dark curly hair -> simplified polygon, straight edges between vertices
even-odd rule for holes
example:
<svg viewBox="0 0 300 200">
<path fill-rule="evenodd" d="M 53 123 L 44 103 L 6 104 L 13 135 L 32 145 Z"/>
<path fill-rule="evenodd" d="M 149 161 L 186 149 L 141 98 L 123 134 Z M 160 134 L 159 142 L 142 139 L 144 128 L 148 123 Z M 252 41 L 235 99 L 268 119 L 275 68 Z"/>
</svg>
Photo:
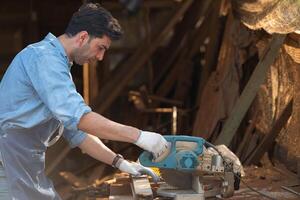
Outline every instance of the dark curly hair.
<svg viewBox="0 0 300 200">
<path fill-rule="evenodd" d="M 64 33 L 71 37 L 75 35 L 81 31 L 87 31 L 91 37 L 103 37 L 104 35 L 108 36 L 112 40 L 117 40 L 121 37 L 123 33 L 120 25 L 117 20 L 112 16 L 110 12 L 105 9 L 98 3 L 86 3 L 81 6 L 78 11 L 74 13 Z"/>
</svg>

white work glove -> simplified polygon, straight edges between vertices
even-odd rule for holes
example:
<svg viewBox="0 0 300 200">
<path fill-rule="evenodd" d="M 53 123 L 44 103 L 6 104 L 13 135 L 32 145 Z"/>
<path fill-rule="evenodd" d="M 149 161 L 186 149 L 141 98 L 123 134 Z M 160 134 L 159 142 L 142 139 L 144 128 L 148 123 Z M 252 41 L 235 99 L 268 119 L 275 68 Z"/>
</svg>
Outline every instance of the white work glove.
<svg viewBox="0 0 300 200">
<path fill-rule="evenodd" d="M 143 149 L 152 153 L 154 157 L 154 159 L 158 158 L 161 155 L 168 149 L 168 143 L 165 138 L 161 135 L 157 133 L 145 131 L 141 131 L 140 135 L 138 139 L 135 143 L 135 144 Z"/>
<path fill-rule="evenodd" d="M 128 162 L 128 161 L 121 158 L 117 163 L 116 167 L 121 171 L 127 173 L 131 174 L 132 176 L 136 176 L 147 175 L 152 177 L 153 182 L 157 183 L 160 179 L 158 175 L 154 173 L 154 172 L 151 168 L 145 167 L 139 164 L 140 163 L 132 162 Z"/>
<path fill-rule="evenodd" d="M 133 162 L 129 162 L 126 160 L 122 159 L 119 164 L 118 169 L 123 172 L 130 174 L 134 176 L 139 176 L 141 175 L 141 171 L 145 169 L 146 168 L 141 165 L 137 163 Z"/>
</svg>

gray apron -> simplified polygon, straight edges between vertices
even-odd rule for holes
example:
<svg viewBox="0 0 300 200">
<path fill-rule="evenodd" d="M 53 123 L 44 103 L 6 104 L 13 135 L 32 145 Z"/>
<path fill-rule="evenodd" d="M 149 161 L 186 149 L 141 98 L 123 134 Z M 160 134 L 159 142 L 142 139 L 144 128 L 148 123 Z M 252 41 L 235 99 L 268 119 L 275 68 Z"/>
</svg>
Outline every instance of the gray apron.
<svg viewBox="0 0 300 200">
<path fill-rule="evenodd" d="M 59 200 L 61 199 L 55 190 L 51 181 L 45 176 L 45 152 L 51 141 L 49 142 L 51 136 L 57 128 L 60 130 L 58 135 L 61 136 L 63 129 L 61 123 L 53 119 L 48 122 L 30 129 L 18 128 L 3 130 L 0 129 L 0 149 L 2 157 L 2 162 L 7 180 L 10 195 L 13 200 Z M 59 140 L 56 136 L 54 140 Z"/>
</svg>

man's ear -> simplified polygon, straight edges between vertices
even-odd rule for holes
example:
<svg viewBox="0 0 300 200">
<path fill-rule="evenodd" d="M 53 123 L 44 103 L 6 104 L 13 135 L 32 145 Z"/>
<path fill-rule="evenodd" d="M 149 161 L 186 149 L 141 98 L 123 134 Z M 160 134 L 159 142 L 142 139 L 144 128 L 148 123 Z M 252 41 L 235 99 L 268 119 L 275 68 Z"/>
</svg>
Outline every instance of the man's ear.
<svg viewBox="0 0 300 200">
<path fill-rule="evenodd" d="M 89 35 L 87 31 L 82 31 L 78 33 L 77 32 L 76 43 L 77 43 L 79 47 L 81 47 L 88 42 L 89 38 Z"/>
</svg>

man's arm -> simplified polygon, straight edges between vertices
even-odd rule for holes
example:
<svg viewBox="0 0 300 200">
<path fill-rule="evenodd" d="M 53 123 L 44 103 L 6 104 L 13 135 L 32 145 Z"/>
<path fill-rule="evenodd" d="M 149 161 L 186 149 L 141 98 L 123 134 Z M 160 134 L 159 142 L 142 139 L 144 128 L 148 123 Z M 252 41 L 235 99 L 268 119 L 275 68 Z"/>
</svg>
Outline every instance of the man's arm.
<svg viewBox="0 0 300 200">
<path fill-rule="evenodd" d="M 80 122 L 79 120 L 78 128 L 83 131 L 96 136 L 102 139 L 107 139 L 116 141 L 120 141 L 132 143 L 135 143 L 139 137 L 140 133 L 140 131 L 136 128 L 129 126 L 123 125 L 119 123 L 110 120 L 94 112 L 89 112 L 81 117 Z"/>
<path fill-rule="evenodd" d="M 112 165 L 113 162 L 116 157 L 116 154 L 107 147 L 102 142 L 98 137 L 88 134 L 87 135 L 87 136 L 82 142 L 79 146 L 84 153 L 86 153 L 92 157 L 109 165 Z M 122 158 L 120 158 L 114 163 L 115 167 L 124 172 L 134 175 L 140 175 L 141 171 L 145 169 L 143 166 L 137 163 L 133 162 L 129 162 L 126 160 Z"/>
<path fill-rule="evenodd" d="M 145 131 L 141 131 L 136 128 L 129 126 L 124 125 L 110 120 L 94 112 L 88 112 L 81 117 L 78 126 L 79 129 L 90 134 L 98 137 L 102 139 L 106 139 L 126 142 L 133 143 L 142 148 L 152 153 L 155 158 L 159 157 L 168 147 L 168 143 L 167 142 L 162 135 L 152 132 Z"/>
<path fill-rule="evenodd" d="M 88 134 L 87 136 L 82 142 L 79 146 L 80 149 L 85 153 L 86 153 L 92 157 L 109 165 L 111 165 L 113 161 L 113 160 L 116 156 L 116 154 L 106 146 L 104 145 L 100 139 L 95 136 Z"/>
</svg>

